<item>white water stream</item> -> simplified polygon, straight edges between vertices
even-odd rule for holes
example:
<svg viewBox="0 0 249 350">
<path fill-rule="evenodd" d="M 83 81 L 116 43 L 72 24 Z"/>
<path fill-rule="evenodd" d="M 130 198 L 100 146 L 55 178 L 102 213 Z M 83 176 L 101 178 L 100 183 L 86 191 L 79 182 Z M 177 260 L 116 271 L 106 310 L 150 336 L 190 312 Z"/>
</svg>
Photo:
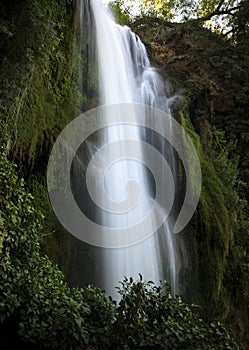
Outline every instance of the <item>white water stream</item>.
<svg viewBox="0 0 249 350">
<path fill-rule="evenodd" d="M 80 18 L 81 32 L 87 31 L 90 38 L 89 60 L 93 59 L 97 62 L 99 78 L 99 97 L 100 105 L 106 105 L 122 103 L 135 103 L 146 104 L 163 110 L 170 114 L 168 106 L 168 99 L 165 93 L 166 89 L 166 84 L 156 71 L 150 64 L 145 47 L 138 37 L 128 27 L 118 25 L 114 20 L 110 12 L 97 0 L 81 0 L 79 4 L 80 8 Z M 171 284 L 173 293 L 177 292 L 178 287 L 177 266 L 177 259 L 174 244 L 174 238 L 170 228 L 170 224 L 167 220 L 161 229 L 145 240 L 133 246 L 121 248 L 101 248 L 101 259 L 98 258 L 98 272 L 101 276 L 100 285 L 108 294 L 118 298 L 114 288 L 125 276 L 137 279 L 140 272 L 145 280 L 151 280 L 158 284 L 160 280 L 167 279 Z M 153 201 L 151 182 L 143 165 L 130 159 L 114 163 L 107 171 L 99 164 L 98 174 L 92 174 L 92 176 L 105 176 L 105 189 L 107 196 L 118 203 L 126 200 L 125 186 L 131 179 L 139 184 L 141 195 L 137 204 L 124 213 L 101 212 L 101 225 L 116 228 L 130 226 L 141 220 L 151 208 Z M 104 137 L 104 144 L 126 139 L 141 140 L 145 138 L 145 132 L 134 126 L 112 126 L 106 129 Z M 172 161 L 173 157 L 172 149 L 165 150 L 166 144 L 161 145 L 160 152 L 168 152 L 168 156 Z M 88 144 L 94 155 L 94 149 L 99 147 L 98 143 L 94 145 Z M 121 157 L 126 152 L 125 148 L 119 150 Z M 167 174 L 161 174 L 165 179 L 165 186 L 167 186 Z M 143 159 L 142 149 L 137 151 L 141 153 L 141 159 Z M 173 160 L 171 166 L 175 166 Z"/>
</svg>

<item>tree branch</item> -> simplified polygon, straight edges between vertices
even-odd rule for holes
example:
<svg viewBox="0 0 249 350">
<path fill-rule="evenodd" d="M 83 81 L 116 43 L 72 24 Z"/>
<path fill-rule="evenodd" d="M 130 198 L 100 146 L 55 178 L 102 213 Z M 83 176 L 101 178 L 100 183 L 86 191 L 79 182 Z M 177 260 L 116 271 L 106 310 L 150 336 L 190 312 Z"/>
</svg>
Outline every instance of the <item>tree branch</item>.
<svg viewBox="0 0 249 350">
<path fill-rule="evenodd" d="M 219 12 L 221 8 L 225 1 L 226 0 L 221 0 L 217 6 L 214 12 Z"/>
<path fill-rule="evenodd" d="M 213 17 L 216 16 L 225 15 L 229 15 L 233 16 L 234 15 L 234 11 L 238 10 L 241 7 L 237 6 L 235 7 L 234 7 L 230 9 L 225 10 L 221 11 L 223 10 L 218 10 L 218 6 L 216 10 L 209 14 L 203 17 L 198 18 L 197 20 L 201 21 L 205 21 L 209 20 Z M 223 5 L 220 2 L 221 6 Z"/>
<path fill-rule="evenodd" d="M 238 10 L 241 6 L 236 6 L 229 9 L 228 8 L 223 10 L 221 10 L 221 9 L 225 2 L 225 0 L 221 0 L 218 4 L 215 10 L 209 14 L 199 18 L 188 20 L 185 23 L 189 23 L 191 22 L 192 24 L 196 23 L 203 22 L 210 20 L 210 19 L 215 16 L 228 15 L 234 16 L 234 11 Z M 167 27 L 174 28 L 184 25 L 184 22 L 182 23 L 172 22 L 166 21 L 163 19 L 155 17 L 141 17 L 133 22 L 130 26 L 132 30 L 138 26 L 140 25 L 144 25 L 156 23 Z"/>
</svg>

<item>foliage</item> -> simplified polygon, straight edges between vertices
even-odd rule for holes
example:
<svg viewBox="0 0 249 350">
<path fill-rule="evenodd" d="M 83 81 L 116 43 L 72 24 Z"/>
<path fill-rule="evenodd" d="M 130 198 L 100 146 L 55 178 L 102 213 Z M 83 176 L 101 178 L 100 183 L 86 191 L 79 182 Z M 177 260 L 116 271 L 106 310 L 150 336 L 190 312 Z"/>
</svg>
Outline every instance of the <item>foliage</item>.
<svg viewBox="0 0 249 350">
<path fill-rule="evenodd" d="M 72 54 L 75 43 L 72 30 L 68 30 L 70 23 L 70 8 L 65 1 L 48 0 L 36 1 L 25 0 L 21 2 L 17 1 L 6 2 L 2 3 L 0 9 L 3 21 L 2 27 L 3 35 L 0 46 L 0 52 L 1 68 L 0 73 L 1 81 L 0 98 L 2 102 L 0 109 L 0 119 L 5 125 L 5 129 L 8 136 L 8 150 L 23 164 L 32 168 L 35 162 L 41 156 L 51 147 L 55 138 L 61 129 L 65 125 L 78 113 L 79 95 L 76 78 L 77 56 Z"/>
<path fill-rule="evenodd" d="M 41 255 L 39 233 L 41 229 L 42 215 L 34 208 L 32 196 L 25 190 L 23 180 L 19 180 L 16 174 L 16 167 L 7 160 L 5 153 L 1 151 L 0 160 L 1 165 L 0 178 L 1 193 L 0 202 L 1 232 L 0 279 L 0 323 L 14 317 L 19 329 L 19 336 L 28 343 L 34 343 L 35 348 L 66 349 L 86 348 L 91 345 L 98 349 L 135 349 L 139 348 L 176 349 L 213 349 L 215 343 L 216 349 L 239 349 L 223 325 L 219 323 L 213 323 L 209 326 L 199 318 L 192 308 L 183 302 L 180 297 L 172 298 L 170 291 L 166 283 L 162 283 L 161 287 L 154 286 L 151 282 L 145 283 L 141 279 L 137 282 L 125 279 L 119 291 L 122 298 L 118 307 L 98 288 L 90 286 L 83 289 L 70 289 L 63 279 L 62 273 L 51 262 L 47 257 Z"/>
<path fill-rule="evenodd" d="M 30 193 L 26 192 L 23 180 L 19 180 L 15 171 L 15 166 L 8 161 L 5 154 L 1 151 L 0 164 L 1 162 L 0 181 L 1 190 L 0 205 L 1 231 L 0 290 L 0 323 L 13 316 L 18 323 L 20 335 L 25 341 L 38 343 L 41 348 L 46 347 L 64 349 L 75 348 L 93 342 L 102 335 L 106 337 L 106 327 L 113 317 L 113 305 L 103 292 L 97 289 L 86 288 L 84 291 L 80 289 L 70 289 L 64 281 L 62 273 L 46 256 L 42 256 L 40 250 L 40 234 L 43 216 L 33 207 L 33 199 Z M 96 318 L 101 325 L 98 330 L 95 327 Z"/>
<path fill-rule="evenodd" d="M 199 280 L 201 288 L 201 294 L 204 299 L 204 305 L 209 305 L 204 314 L 209 317 L 220 315 L 227 320 L 234 313 L 234 309 L 247 304 L 249 289 L 248 283 L 249 271 L 248 258 L 249 247 L 248 240 L 249 224 L 247 208 L 247 202 L 241 195 L 244 184 L 239 178 L 239 158 L 234 152 L 236 144 L 226 141 L 224 132 L 211 127 L 206 121 L 206 138 L 202 130 L 202 140 L 196 133 L 187 115 L 181 114 L 181 122 L 193 140 L 201 163 L 203 179 L 200 202 L 191 228 L 195 233 L 194 238 L 198 246 L 197 255 L 194 259 L 199 266 Z M 246 310 L 246 306 L 242 308 Z"/>
<path fill-rule="evenodd" d="M 131 12 L 130 6 L 125 4 L 124 0 L 117 0 L 115 1 L 110 1 L 108 5 L 119 24 L 124 25 L 130 25 L 132 16 L 131 15 L 130 10 Z"/>
<path fill-rule="evenodd" d="M 248 17 L 249 11 L 249 2 L 248 0 L 245 0 L 241 1 L 239 10 L 236 14 L 234 20 L 231 24 L 233 27 L 233 34 L 239 46 L 247 43 L 248 45 L 249 35 L 248 25 L 249 19 L 248 21 L 249 15 Z M 243 53 L 247 55 L 248 55 L 247 51 Z"/>
<path fill-rule="evenodd" d="M 172 20 L 174 17 L 174 10 L 175 2 L 171 0 L 166 1 L 154 0 L 153 1 L 147 0 L 143 0 L 141 4 L 141 12 L 142 16 L 156 17 L 165 19 L 166 20 Z"/>
<path fill-rule="evenodd" d="M 30 187 L 37 195 L 36 202 L 45 212 L 49 225 L 45 229 L 41 227 L 42 215 L 34 208 L 32 196 L 24 189 L 24 180 L 19 180 L 13 167 L 1 153 L 0 189 L 0 315 L 3 323 L 12 318 L 18 326 L 20 336 L 28 342 L 39 343 L 42 348 L 47 347 L 64 349 L 93 347 L 102 349 L 123 348 L 153 347 L 197 349 L 202 344 L 201 349 L 236 348 L 221 324 L 213 323 L 210 327 L 198 318 L 192 309 L 178 298 L 172 299 L 166 286 L 159 287 L 126 279 L 121 290 L 122 299 L 119 308 L 101 291 L 94 287 L 79 289 L 69 289 L 61 273 L 40 251 L 40 236 L 51 224 L 44 191 L 43 179 L 38 173 L 43 174 L 49 149 L 60 130 L 77 112 L 77 105 L 85 103 L 85 96 L 78 93 L 77 78 L 78 54 L 72 29 L 72 11 L 65 1 L 29 0 L 0 2 L 0 57 L 1 63 L 0 124 L 6 150 L 19 162 L 18 172 L 28 174 L 35 164 L 38 175 L 31 178 Z M 164 21 L 156 23 L 152 37 L 154 57 L 162 69 L 175 80 L 188 101 L 189 112 L 195 131 L 187 118 L 188 110 L 184 116 L 186 126 L 196 143 L 204 172 L 204 185 L 200 205 L 194 222 L 199 249 L 197 261 L 203 293 L 208 314 L 219 314 L 226 318 L 233 308 L 238 309 L 247 303 L 249 291 L 249 254 L 247 202 L 241 198 L 248 195 L 248 104 L 249 59 L 248 50 L 248 0 L 239 1 L 240 7 L 231 14 L 224 14 L 229 17 L 230 34 L 224 38 L 202 29 L 203 22 L 189 21 L 197 16 L 207 18 L 222 4 L 219 10 L 228 12 L 227 1 L 206 1 L 198 2 L 181 0 L 173 2 L 169 1 L 142 2 L 152 7 L 141 9 L 143 17 L 148 15 L 172 21 L 179 13 L 186 24 L 170 27 Z M 124 3 L 119 1 L 111 5 L 122 23 L 129 23 L 133 18 L 129 9 L 123 10 Z M 84 58 L 82 62 L 83 81 L 90 85 L 91 73 L 85 74 L 89 62 Z M 142 25 L 142 33 L 146 26 L 146 20 Z M 149 21 L 148 29 L 153 31 Z M 243 182 L 237 181 L 239 175 Z"/>
<path fill-rule="evenodd" d="M 248 334 L 246 323 L 248 319 L 249 267 L 248 261 L 249 253 L 248 191 L 249 167 L 248 154 L 249 128 L 248 113 L 249 69 L 247 18 L 241 13 L 248 3 L 246 0 L 233 18 L 235 24 L 236 16 L 241 16 L 241 36 L 237 34 L 239 26 L 234 26 L 230 38 L 216 34 L 194 22 L 171 27 L 163 21 L 143 23 L 135 28 L 144 41 L 151 43 L 150 50 L 153 59 L 166 77 L 170 79 L 184 98 L 185 104 L 181 108 L 183 121 L 194 142 L 202 164 L 203 184 L 201 200 L 196 214 L 189 229 L 194 234 L 192 266 L 198 266 L 199 302 L 206 307 L 206 315 L 210 316 L 216 314 L 230 321 L 234 330 L 248 348 Z M 190 290 L 188 295 L 192 296 L 194 291 Z"/>
<path fill-rule="evenodd" d="M 7 160 L 1 150 L 1 166 L 0 177 L 1 195 L 0 199 L 1 235 L 1 294 L 1 321 L 10 316 L 16 308 L 20 306 L 22 302 L 21 294 L 22 282 L 22 267 L 21 260 L 25 264 L 29 262 L 30 255 L 37 251 L 38 247 L 37 232 L 40 228 L 41 215 L 38 211 L 36 214 L 32 204 L 32 198 L 31 194 L 25 192 L 24 187 L 24 180 L 20 181 L 15 173 L 12 165 Z"/>
<path fill-rule="evenodd" d="M 158 287 L 151 282 L 143 283 L 141 275 L 140 280 L 136 282 L 131 279 L 125 279 L 119 291 L 122 297 L 117 312 L 117 318 L 114 324 L 113 333 L 112 348 L 119 349 L 136 349 L 140 348 L 151 349 L 215 349 L 238 349 L 238 347 L 220 322 L 213 322 L 210 326 L 200 319 L 194 305 L 189 306 L 179 297 L 172 298 L 168 284 L 164 282 Z"/>
<path fill-rule="evenodd" d="M 189 0 L 166 0 L 131 0 L 127 2 L 116 0 L 111 2 L 111 6 L 118 15 L 121 20 L 121 23 L 127 23 L 136 21 L 142 18 L 157 18 L 165 21 L 174 22 L 190 22 L 188 23 L 195 22 L 209 28 L 217 33 L 222 33 L 227 35 L 233 33 L 233 36 L 238 29 L 238 21 L 241 25 L 248 17 L 246 16 L 248 4 L 248 0 L 209 0 L 205 1 Z M 128 22 L 122 22 L 122 18 L 126 18 Z"/>
</svg>

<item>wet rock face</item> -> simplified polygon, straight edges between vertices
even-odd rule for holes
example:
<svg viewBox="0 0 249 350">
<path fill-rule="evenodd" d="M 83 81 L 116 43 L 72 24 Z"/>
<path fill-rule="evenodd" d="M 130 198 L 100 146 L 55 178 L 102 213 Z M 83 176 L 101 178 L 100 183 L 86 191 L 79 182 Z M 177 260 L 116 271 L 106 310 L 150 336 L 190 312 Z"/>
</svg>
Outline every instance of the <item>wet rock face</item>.
<svg viewBox="0 0 249 350">
<path fill-rule="evenodd" d="M 248 76 L 248 66 L 245 56 L 240 56 L 235 45 L 210 31 L 195 24 L 170 24 L 155 20 L 147 22 L 134 24 L 133 28 L 138 34 L 146 45 L 152 62 L 166 78 L 170 80 L 176 92 L 180 92 L 186 102 L 186 111 L 196 131 L 200 137 L 203 150 L 210 158 L 213 151 L 213 128 L 224 130 L 227 141 L 237 139 L 236 152 L 240 156 L 239 169 L 240 178 L 248 184 L 248 160 L 247 151 L 249 144 L 249 139 L 244 135 L 249 132 L 248 111 L 248 95 L 245 91 L 249 91 Z M 247 349 L 249 343 L 247 331 L 248 326 L 247 301 L 236 303 L 235 298 L 231 298 L 231 302 L 227 307 L 227 312 L 221 315 L 231 326 L 234 332 Z M 249 199 L 249 190 L 245 189 L 243 194 Z M 231 286 L 226 285 L 227 292 L 232 295 Z M 222 262 L 225 274 L 230 269 Z M 197 239 L 195 243 L 200 252 L 200 243 Z M 192 258 L 194 262 L 197 257 L 194 252 Z M 234 257 L 229 255 L 228 260 L 233 261 Z M 236 266 L 236 260 L 231 264 Z M 206 306 L 209 301 L 205 301 Z"/>
</svg>

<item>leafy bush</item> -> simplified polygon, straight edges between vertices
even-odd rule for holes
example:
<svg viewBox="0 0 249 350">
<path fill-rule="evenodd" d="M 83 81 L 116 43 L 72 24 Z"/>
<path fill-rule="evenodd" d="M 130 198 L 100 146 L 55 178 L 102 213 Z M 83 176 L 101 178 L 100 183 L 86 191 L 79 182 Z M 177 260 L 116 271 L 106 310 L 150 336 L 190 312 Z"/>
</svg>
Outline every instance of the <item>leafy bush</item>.
<svg viewBox="0 0 249 350">
<path fill-rule="evenodd" d="M 40 247 L 40 238 L 39 234 L 42 226 L 43 215 L 34 208 L 32 195 L 25 190 L 23 179 L 19 180 L 15 172 L 16 167 L 8 161 L 3 151 L 0 156 L 0 187 L 1 191 L 0 204 L 0 282 L 0 323 L 14 315 L 18 321 L 20 337 L 28 342 L 38 343 L 43 348 L 67 349 L 85 345 L 96 341 L 96 333 L 98 337 L 106 331 L 106 327 L 113 318 L 113 304 L 102 291 L 96 289 L 70 289 L 63 279 L 63 275 L 55 265 L 46 257 L 41 256 Z M 101 324 L 98 330 L 93 327 L 96 317 Z"/>
<path fill-rule="evenodd" d="M 213 323 L 209 326 L 199 318 L 193 307 L 184 303 L 180 297 L 172 298 L 168 285 L 164 282 L 159 286 L 154 286 L 152 282 L 144 283 L 141 276 L 139 281 L 125 279 L 119 291 L 121 300 L 118 306 L 102 291 L 96 287 L 90 286 L 83 289 L 69 287 L 63 279 L 63 275 L 55 265 L 45 256 L 41 255 L 39 233 L 41 229 L 43 217 L 41 213 L 34 208 L 32 195 L 25 190 L 24 181 L 18 179 L 15 171 L 16 167 L 7 160 L 5 153 L 1 151 L 0 158 L 0 187 L 1 191 L 0 206 L 0 320 L 1 324 L 11 317 L 15 317 L 19 330 L 19 335 L 24 341 L 35 344 L 35 348 L 66 349 L 81 349 L 93 346 L 97 349 L 135 349 L 139 348 L 150 349 L 224 349 L 239 349 L 223 326 L 219 323 Z"/>
<path fill-rule="evenodd" d="M 179 296 L 174 298 L 171 295 L 169 286 L 166 282 L 162 282 L 160 286 L 155 286 L 152 282 L 144 283 L 140 275 L 140 281 L 136 281 L 125 279 L 119 291 L 122 297 L 117 312 L 116 320 L 113 326 L 113 332 L 111 348 L 118 349 L 135 349 L 139 348 L 150 349 L 196 349 L 194 350 L 203 349 L 239 349 L 227 331 L 222 324 L 218 322 L 214 322 L 209 325 L 199 318 L 195 305 L 189 305 L 183 302 Z"/>
</svg>

